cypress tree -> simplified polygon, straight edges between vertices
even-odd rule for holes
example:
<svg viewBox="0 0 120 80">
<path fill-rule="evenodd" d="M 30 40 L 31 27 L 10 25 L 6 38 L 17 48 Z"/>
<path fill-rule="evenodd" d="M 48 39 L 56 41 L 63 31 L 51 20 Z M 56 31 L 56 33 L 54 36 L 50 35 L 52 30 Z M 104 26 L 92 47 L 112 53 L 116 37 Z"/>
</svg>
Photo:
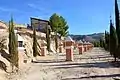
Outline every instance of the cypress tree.
<svg viewBox="0 0 120 80">
<path fill-rule="evenodd" d="M 100 42 L 100 47 L 103 48 L 103 40 L 101 38 L 100 40 L 99 44 Z"/>
<path fill-rule="evenodd" d="M 12 52 L 11 47 L 12 49 L 12 44 L 11 40 L 12 42 L 11 31 L 11 22 L 9 20 L 9 45 L 8 43 L 9 47 L 9 52 L 10 54 Z"/>
<path fill-rule="evenodd" d="M 110 39 L 110 35 L 106 30 L 105 33 L 105 50 L 109 51 L 109 47 L 111 46 L 109 46 L 110 42 L 109 37 Z"/>
<path fill-rule="evenodd" d="M 37 49 L 37 42 L 36 33 L 36 29 L 33 25 L 33 56 L 35 57 L 39 55 L 39 53 Z"/>
<path fill-rule="evenodd" d="M 105 40 L 103 40 L 103 47 L 105 50 Z"/>
<path fill-rule="evenodd" d="M 118 41 L 120 45 L 120 31 L 119 18 L 119 10 L 117 2 L 117 0 L 115 0 L 115 19 L 116 31 L 118 37 Z"/>
<path fill-rule="evenodd" d="M 48 51 L 51 51 L 50 46 L 50 30 L 47 25 L 46 30 L 46 36 L 47 48 Z"/>
<path fill-rule="evenodd" d="M 107 50 L 107 31 L 105 31 L 105 50 Z"/>
<path fill-rule="evenodd" d="M 113 56 L 116 62 L 116 59 L 118 56 L 117 52 L 118 42 L 116 31 L 113 25 L 111 19 L 110 22 L 110 54 L 113 55 Z"/>
<path fill-rule="evenodd" d="M 11 18 L 11 21 L 9 23 L 9 50 L 10 56 L 10 60 L 12 67 L 12 72 L 14 68 L 14 66 L 18 68 L 19 68 L 18 61 L 19 57 L 18 59 L 18 47 L 17 36 L 14 31 L 14 27 L 13 18 Z"/>
</svg>

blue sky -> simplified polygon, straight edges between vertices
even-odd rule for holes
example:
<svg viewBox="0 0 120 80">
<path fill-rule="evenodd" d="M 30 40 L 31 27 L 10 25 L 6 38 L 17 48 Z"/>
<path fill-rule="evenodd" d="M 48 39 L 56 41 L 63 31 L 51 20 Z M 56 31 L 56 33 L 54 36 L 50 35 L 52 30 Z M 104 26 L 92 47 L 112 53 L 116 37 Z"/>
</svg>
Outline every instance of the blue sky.
<svg viewBox="0 0 120 80">
<path fill-rule="evenodd" d="M 108 30 L 109 28 L 109 22 L 110 16 L 111 14 L 113 19 L 114 17 L 114 0 L 0 0 L 0 19 L 5 21 L 9 21 L 11 13 L 14 17 L 14 19 L 16 23 L 29 23 L 30 21 L 30 16 L 35 17 L 43 19 L 49 19 L 50 16 L 54 13 L 58 13 L 58 14 L 63 16 L 67 21 L 69 26 L 69 30 L 70 34 L 87 34 L 100 32 L 104 32 L 104 30 Z"/>
</svg>

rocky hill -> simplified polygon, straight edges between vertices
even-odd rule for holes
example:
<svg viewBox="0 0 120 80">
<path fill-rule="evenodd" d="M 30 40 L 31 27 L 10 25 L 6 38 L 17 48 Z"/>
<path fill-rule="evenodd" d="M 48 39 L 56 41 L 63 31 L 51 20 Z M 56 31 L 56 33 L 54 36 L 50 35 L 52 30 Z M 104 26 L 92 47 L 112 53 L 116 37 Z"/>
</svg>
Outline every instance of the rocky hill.
<svg viewBox="0 0 120 80">
<path fill-rule="evenodd" d="M 79 40 L 83 40 L 91 42 L 95 41 L 99 41 L 101 38 L 104 39 L 104 33 L 93 33 L 95 34 L 82 35 L 76 35 L 70 34 L 69 37 L 70 35 L 73 39 L 74 40 L 78 41 Z"/>
</svg>

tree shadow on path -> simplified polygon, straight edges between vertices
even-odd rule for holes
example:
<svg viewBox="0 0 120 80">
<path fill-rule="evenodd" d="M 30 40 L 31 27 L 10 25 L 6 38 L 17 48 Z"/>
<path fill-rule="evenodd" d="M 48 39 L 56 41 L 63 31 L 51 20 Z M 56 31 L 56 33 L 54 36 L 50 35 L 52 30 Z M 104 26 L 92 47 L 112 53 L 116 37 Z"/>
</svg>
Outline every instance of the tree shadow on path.
<svg viewBox="0 0 120 80">
<path fill-rule="evenodd" d="M 93 67 L 96 68 L 94 67 L 101 68 L 116 68 L 118 66 L 113 66 L 113 64 L 108 62 L 97 62 L 93 63 L 71 63 L 67 64 L 69 63 L 65 64 L 58 64 L 54 65 L 56 64 L 50 66 L 55 66 L 55 69 L 61 69 L 74 68 L 81 68 L 79 67 L 85 68 L 89 68 Z M 119 65 L 118 67 L 120 67 Z"/>
<path fill-rule="evenodd" d="M 120 77 L 120 74 L 113 74 L 109 75 L 99 75 L 89 76 L 77 78 L 66 78 L 61 80 L 78 80 L 82 79 L 95 78 L 111 78 L 116 77 Z"/>
</svg>

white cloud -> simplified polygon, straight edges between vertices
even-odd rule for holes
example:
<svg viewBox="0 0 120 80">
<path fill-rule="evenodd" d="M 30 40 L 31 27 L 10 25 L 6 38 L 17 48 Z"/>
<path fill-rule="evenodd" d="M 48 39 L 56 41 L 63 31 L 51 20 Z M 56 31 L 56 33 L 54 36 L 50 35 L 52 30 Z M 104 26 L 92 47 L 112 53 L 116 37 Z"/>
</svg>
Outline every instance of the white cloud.
<svg viewBox="0 0 120 80">
<path fill-rule="evenodd" d="M 43 8 L 44 7 L 31 3 L 26 4 L 31 8 L 36 9 L 34 10 L 39 11 L 45 14 L 49 14 L 51 11 L 49 9 Z"/>
<path fill-rule="evenodd" d="M 0 11 L 7 12 L 15 12 L 20 13 L 24 13 L 24 12 L 17 9 L 11 8 L 0 7 Z"/>
<path fill-rule="evenodd" d="M 37 10 L 41 11 L 45 11 L 45 9 L 38 6 L 34 4 L 30 4 L 32 3 L 28 4 L 28 6 Z"/>
<path fill-rule="evenodd" d="M 6 8 L 0 7 L 0 11 L 6 11 L 4 12 L 15 11 L 12 9 Z"/>
<path fill-rule="evenodd" d="M 33 4 L 29 3 L 27 5 L 32 8 L 36 8 L 37 7 Z"/>
</svg>

